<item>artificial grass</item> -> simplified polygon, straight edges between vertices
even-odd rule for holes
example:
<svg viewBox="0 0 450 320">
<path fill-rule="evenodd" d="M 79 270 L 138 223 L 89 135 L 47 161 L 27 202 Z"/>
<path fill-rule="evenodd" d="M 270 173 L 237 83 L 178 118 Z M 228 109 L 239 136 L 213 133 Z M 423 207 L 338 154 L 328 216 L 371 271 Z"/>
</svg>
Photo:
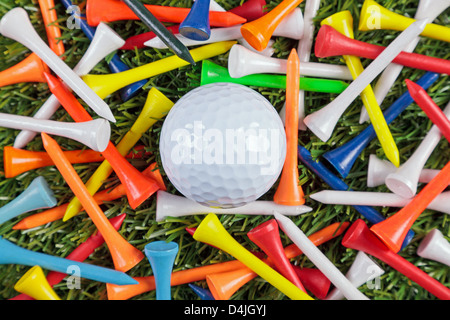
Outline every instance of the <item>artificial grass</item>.
<svg viewBox="0 0 450 320">
<path fill-rule="evenodd" d="M 185 231 L 185 227 L 195 227 L 201 222 L 203 215 L 169 218 L 162 222 L 155 222 L 156 197 L 153 196 L 135 210 L 130 208 L 125 197 L 101 206 L 108 218 L 124 213 L 128 215 L 119 232 L 132 244 L 142 250 L 147 243 L 157 240 L 176 241 L 180 248 L 173 267 L 176 271 L 234 259 L 222 251 L 196 241 Z M 61 220 L 26 231 L 12 230 L 13 225 L 33 211 L 0 225 L 0 235 L 24 248 L 57 256 L 65 257 L 97 230 L 85 212 L 65 222 Z M 117 121 L 112 127 L 111 141 L 117 143 L 129 129 L 140 112 L 150 88 L 156 87 L 174 102 L 200 84 L 200 63 L 196 67 L 188 66 L 150 78 L 138 95 L 126 102 L 121 101 L 119 94 L 115 93 L 105 99 L 112 109 Z M 331 188 L 299 161 L 300 182 L 306 196 L 306 205 L 312 207 L 312 211 L 292 219 L 308 236 L 334 222 L 353 222 L 362 216 L 350 206 L 321 204 L 309 199 L 308 194 Z M 441 263 L 421 258 L 415 253 L 420 241 L 430 230 L 437 228 L 448 238 L 450 234 L 448 215 L 426 209 L 412 226 L 416 236 L 400 255 L 449 288 L 449 268 Z M 416 104 L 412 104 L 389 126 L 400 151 L 401 163 L 405 162 L 418 146 L 431 126 L 431 122 Z M 353 138 L 368 125 L 359 123 L 359 113 L 363 104 L 358 97 L 351 105 L 340 120 L 331 138 L 323 143 L 309 131 L 300 131 L 299 144 L 307 148 L 315 158 Z M 380 280 L 380 288 L 374 289 L 363 286 L 359 289 L 372 300 L 435 300 L 436 298 L 389 266 L 374 258 L 385 271 Z M 0 171 L 0 207 L 19 195 L 35 177 L 41 175 L 48 181 L 60 205 L 69 202 L 73 194 L 55 166 L 30 171 L 8 180 Z M 46 83 L 21 83 L 0 88 L 0 112 L 32 116 L 50 94 Z M 327 0 L 322 3 L 314 22 L 318 31 L 320 20 L 342 10 L 351 10 L 355 23 L 355 39 L 386 46 L 399 32 L 382 30 L 361 33 L 356 28 L 362 1 L 350 0 Z M 75 66 L 89 45 L 89 41 L 81 30 L 67 28 L 66 23 L 69 16 L 60 2 L 55 0 L 65 48 L 65 61 L 71 67 Z M 375 138 L 359 156 L 350 173 L 344 180 L 353 190 L 388 192 L 387 187 L 367 188 L 366 183 L 368 156 L 372 154 L 385 158 L 379 142 Z M 247 232 L 272 217 L 258 216 L 223 215 L 218 217 L 229 233 L 249 250 L 259 249 L 246 236 Z M 63 300 L 98 300 L 107 299 L 105 284 L 81 279 L 81 289 L 69 289 L 64 281 L 54 287 L 57 293 Z M 246 284 L 232 296 L 231 300 L 287 300 L 284 295 L 258 276 Z M 159 135 L 163 121 L 157 122 L 138 142 L 153 154 L 144 160 L 130 160 L 140 171 L 154 161 L 158 162 L 169 192 L 178 194 L 165 175 L 160 161 L 158 147 Z M 341 246 L 340 236 L 320 246 L 321 251 L 345 274 L 358 252 Z M 13 286 L 30 267 L 17 265 L 2 265 L 0 269 L 0 299 L 8 299 L 18 295 Z M 4 70 L 22 60 L 31 51 L 13 40 L 0 36 L 0 70 Z M 46 35 L 37 0 L 3 0 L 0 4 L 0 17 L 13 7 L 22 7 L 26 9 L 34 26 L 44 40 Z M 131 68 L 171 55 L 170 51 L 147 48 L 119 52 L 120 58 Z M 403 68 L 402 72 L 381 106 L 384 110 L 407 90 L 403 79 L 417 80 L 425 71 Z M 447 43 L 422 37 L 415 52 L 449 60 L 450 48 Z M 426 168 L 441 169 L 450 158 L 449 143 L 443 138 L 426 163 Z M 448 76 L 443 76 L 427 91 L 440 107 L 445 107 L 450 97 Z M 381 5 L 398 13 L 413 17 L 418 4 L 418 0 L 379 0 Z M 148 31 L 140 21 L 117 21 L 109 25 L 124 38 Z M 336 95 L 306 92 L 307 114 L 319 109 L 333 99 Z M 266 97 L 280 111 L 285 101 L 285 90 L 251 87 Z M 297 41 L 280 37 L 275 39 L 275 57 L 286 59 L 292 47 L 296 49 Z M 89 259 L 88 263 L 108 267 L 114 267 L 107 248 L 104 244 Z M 172 287 L 172 300 L 199 299 L 187 285 Z M 18 131 L 0 127 L 0 157 L 4 146 L 11 146 Z M 145 276 L 153 274 L 149 263 L 146 259 L 127 273 L 132 276 Z M 99 163 L 73 165 L 83 180 L 87 181 Z M 81 144 L 69 139 L 55 137 L 63 149 L 72 150 L 83 148 Z M 193 1 L 142 1 L 147 3 L 171 6 L 190 7 Z M 30 150 L 44 151 L 41 140 L 39 135 L 25 147 Z M 303 255 L 293 259 L 294 263 L 302 267 L 314 267 L 308 258 Z M 340 57 L 320 59 L 312 54 L 311 61 L 345 64 Z M 52 119 L 62 121 L 73 121 L 61 107 Z M 91 73 L 106 74 L 110 72 L 105 61 L 97 65 Z M 131 298 L 133 300 L 154 300 L 157 294 L 153 291 Z M 448 9 L 433 22 L 449 26 Z M 235 1 L 216 1 L 228 10 L 243 2 Z M 227 53 L 210 60 L 227 67 Z M 386 217 L 399 209 L 379 206 L 379 211 Z M 114 173 L 105 184 L 105 188 L 120 183 Z M 260 199 L 272 200 L 276 185 Z M 281 1 L 267 1 L 269 11 Z M 291 244 L 290 240 L 281 232 L 283 245 Z M 206 288 L 206 281 L 194 283 Z M 72 1 L 83 7 L 83 1 Z M 371 62 L 363 59 L 363 65 Z M 304 2 L 299 6 L 304 9 Z"/>
</svg>

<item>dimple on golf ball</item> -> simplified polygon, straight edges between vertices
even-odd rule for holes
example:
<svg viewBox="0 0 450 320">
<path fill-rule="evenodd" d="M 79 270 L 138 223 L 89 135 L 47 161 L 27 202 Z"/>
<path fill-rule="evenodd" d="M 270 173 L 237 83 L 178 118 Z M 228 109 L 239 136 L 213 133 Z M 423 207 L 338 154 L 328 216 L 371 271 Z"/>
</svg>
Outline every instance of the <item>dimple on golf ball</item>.
<svg viewBox="0 0 450 320">
<path fill-rule="evenodd" d="M 171 109 L 164 121 L 160 137 L 160 152 L 163 169 L 173 186 L 187 198 L 209 207 L 229 208 L 241 206 L 256 200 L 268 191 L 280 176 L 286 154 L 286 139 L 284 127 L 276 110 L 266 98 L 254 90 L 242 85 L 230 83 L 213 83 L 193 89 L 178 100 Z"/>
</svg>

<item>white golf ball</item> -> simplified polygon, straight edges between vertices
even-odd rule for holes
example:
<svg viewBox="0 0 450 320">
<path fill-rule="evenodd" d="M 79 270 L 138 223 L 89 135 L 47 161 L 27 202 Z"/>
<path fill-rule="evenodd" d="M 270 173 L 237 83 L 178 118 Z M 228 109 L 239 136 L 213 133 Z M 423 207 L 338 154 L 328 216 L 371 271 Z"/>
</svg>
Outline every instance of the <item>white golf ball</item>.
<svg viewBox="0 0 450 320">
<path fill-rule="evenodd" d="M 173 186 L 187 198 L 206 206 L 224 208 L 238 207 L 256 200 L 269 190 L 279 177 L 283 166 L 286 154 L 286 138 L 283 124 L 275 109 L 267 99 L 257 92 L 245 86 L 231 83 L 213 83 L 193 89 L 178 100 L 171 109 L 164 121 L 160 137 L 160 151 L 163 168 Z"/>
</svg>

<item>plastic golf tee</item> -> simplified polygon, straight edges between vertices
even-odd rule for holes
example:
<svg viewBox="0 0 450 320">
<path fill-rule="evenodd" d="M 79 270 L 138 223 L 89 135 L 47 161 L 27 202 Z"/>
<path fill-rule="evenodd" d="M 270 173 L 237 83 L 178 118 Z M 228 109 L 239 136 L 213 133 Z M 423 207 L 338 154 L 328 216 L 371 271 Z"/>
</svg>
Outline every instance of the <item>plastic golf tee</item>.
<svg viewBox="0 0 450 320">
<path fill-rule="evenodd" d="M 249 22 L 255 20 L 259 18 L 266 13 L 265 11 L 266 1 L 264 0 L 248 0 L 246 1 L 240 5 L 228 11 L 244 18 Z"/>
<path fill-rule="evenodd" d="M 244 23 L 241 29 L 241 32 L 245 40 L 254 48 L 258 51 L 264 50 L 267 46 L 269 41 L 272 36 L 274 31 L 284 18 L 298 6 L 303 0 L 284 0 L 270 11 L 261 17 L 250 22 Z"/>
<path fill-rule="evenodd" d="M 423 258 L 433 260 L 439 262 L 448 266 L 450 266 L 450 244 L 439 229 L 433 229 L 422 239 L 419 246 L 416 251 L 419 256 Z"/>
<path fill-rule="evenodd" d="M 332 150 L 325 152 L 323 156 L 334 168 L 339 173 L 341 177 L 345 178 L 351 170 L 354 163 L 364 149 L 376 136 L 372 124 L 370 124 L 355 137 L 348 142 Z M 383 113 L 387 123 L 389 124 L 406 108 L 414 101 L 407 90 L 390 106 Z M 439 79 L 439 74 L 428 72 L 417 81 L 423 88 L 428 88 Z"/>
<path fill-rule="evenodd" d="M 265 252 L 274 265 L 275 269 L 277 270 L 285 277 L 303 291 L 307 292 L 285 254 L 283 246 L 280 237 L 278 223 L 274 218 L 261 224 L 250 230 L 247 234 L 250 240 L 258 246 L 261 250 Z"/>
<path fill-rule="evenodd" d="M 68 203 L 66 203 L 55 207 L 26 217 L 21 220 L 15 225 L 13 227 L 14 230 L 22 230 L 29 229 L 49 223 L 63 218 L 68 207 Z M 126 189 L 121 183 L 118 186 L 105 189 L 94 194 L 93 197 L 97 204 L 101 205 L 104 203 L 118 199 L 126 195 Z M 145 169 L 142 173 L 157 181 L 159 186 L 160 190 L 165 190 L 166 188 L 159 172 L 159 170 L 155 170 L 157 163 L 153 163 Z M 84 211 L 82 207 L 80 211 Z"/>
<path fill-rule="evenodd" d="M 305 148 L 299 145 L 298 150 L 298 156 L 303 163 L 323 180 L 332 188 L 335 190 L 348 191 L 352 190 L 347 184 L 336 176 L 325 166 L 317 159 L 313 159 L 310 152 Z M 365 206 L 353 205 L 353 208 L 366 218 L 370 223 L 374 224 L 385 220 L 384 216 L 370 206 Z M 411 230 L 409 230 L 403 244 L 403 248 L 411 241 L 414 236 L 414 232 Z"/>
<path fill-rule="evenodd" d="M 450 121 L 446 115 L 433 100 L 424 89 L 412 81 L 408 79 L 405 80 L 409 92 L 411 96 L 417 104 L 425 113 L 430 119 L 439 129 L 444 137 L 450 142 Z"/>
<path fill-rule="evenodd" d="M 48 41 L 50 47 L 55 53 L 57 55 L 61 57 L 65 52 L 63 41 L 59 39 L 61 36 L 61 29 L 57 22 L 58 18 L 54 2 L 53 0 L 38 0 L 41 14 L 44 23 Z"/>
<path fill-rule="evenodd" d="M 300 71 L 299 59 L 295 49 L 292 49 L 288 59 L 286 81 L 286 118 L 285 122 L 286 142 L 286 156 L 279 182 L 273 198 L 274 203 L 285 205 L 303 205 L 305 202 L 304 194 L 299 182 L 297 148 L 298 140 L 298 107 Z"/>
<path fill-rule="evenodd" d="M 211 32 L 209 18 L 210 4 L 210 0 L 197 0 L 193 2 L 193 3 L 188 14 L 184 20 L 180 23 L 179 30 L 180 34 L 186 37 L 186 38 L 199 41 L 206 40 L 210 37 Z"/>
<path fill-rule="evenodd" d="M 292 265 L 299 278 L 307 289 L 316 297 L 321 300 L 325 298 L 331 286 L 331 282 L 319 269 L 315 268 L 303 268 L 297 265 Z"/>
<path fill-rule="evenodd" d="M 241 268 L 239 269 L 233 270 L 225 272 L 217 273 L 210 274 L 206 275 L 206 282 L 215 300 L 228 300 L 244 285 L 259 275 L 255 273 L 249 268 Z"/>
<path fill-rule="evenodd" d="M 381 105 L 403 69 L 403 66 L 398 64 L 390 64 L 382 73 L 376 82 L 373 88 L 377 102 Z M 419 19 L 427 18 L 431 21 L 438 17 L 450 4 L 449 0 L 420 0 L 415 13 L 414 19 Z M 407 52 L 413 52 L 419 42 L 420 37 L 417 37 L 402 51 Z M 360 119 L 360 123 L 363 123 L 369 120 L 366 109 L 363 107 L 361 111 Z"/>
<path fill-rule="evenodd" d="M 78 62 L 73 69 L 74 73 L 79 76 L 86 74 L 108 55 L 119 48 L 124 42 L 122 38 L 112 29 L 102 22 L 96 29 L 95 34 L 88 48 L 81 59 Z M 50 119 L 60 106 L 60 101 L 52 94 L 40 107 L 38 111 L 33 116 L 33 118 L 42 119 Z M 26 130 L 22 130 L 16 137 L 14 141 L 14 147 L 19 148 L 23 148 L 39 133 Z"/>
<path fill-rule="evenodd" d="M 299 247 L 302 251 L 327 278 L 333 283 L 335 287 L 340 289 L 344 295 L 349 300 L 369 300 L 366 296 L 359 291 L 336 267 L 308 238 L 294 222 L 288 218 L 276 212 L 274 215 L 281 228 L 291 240 L 295 244 Z"/>
<path fill-rule="evenodd" d="M 37 151 L 27 150 L 11 147 L 13 146 L 5 146 L 3 150 L 3 159 L 4 173 L 6 178 L 12 178 L 20 174 L 31 170 L 54 165 L 52 160 L 45 151 Z M 72 150 L 64 151 L 64 153 L 72 164 L 100 162 L 106 160 L 101 153 L 90 149 L 80 149 L 78 150 Z M 131 159 L 141 158 L 148 155 L 143 146 L 138 146 L 125 157 Z"/>
<path fill-rule="evenodd" d="M 57 74 L 64 82 L 68 86 L 96 112 L 100 116 L 112 122 L 116 122 L 114 116 L 108 105 L 77 75 L 73 71 L 70 67 L 61 60 L 48 46 L 41 38 L 33 27 L 26 11 L 20 7 L 16 7 L 7 12 L 0 21 L 0 33 L 4 36 L 10 38 L 19 42 L 37 54 L 47 66 Z"/>
<path fill-rule="evenodd" d="M 394 193 L 380 192 L 357 191 L 324 190 L 310 195 L 311 198 L 325 204 L 331 204 L 372 206 L 393 207 L 405 207 L 412 199 L 403 197 Z M 450 196 L 450 191 L 448 192 L 443 192 L 437 196 L 427 207 L 428 209 L 450 214 L 450 208 L 448 207 L 448 203 Z"/>
<path fill-rule="evenodd" d="M 158 184 L 152 179 L 144 175 L 128 162 L 120 153 L 110 140 L 107 147 L 102 154 L 109 163 L 119 178 L 121 182 L 125 187 L 129 204 L 134 209 L 138 206 L 159 189 Z M 48 73 L 47 80 L 51 92 L 56 96 L 70 116 L 77 122 L 83 122 L 92 120 L 91 116 L 83 107 L 72 93 L 65 87 L 61 81 L 49 74 Z"/>
<path fill-rule="evenodd" d="M 74 20 L 74 25 L 79 25 L 81 29 L 90 41 L 94 41 L 95 35 L 97 31 L 97 27 L 92 27 L 87 23 L 87 19 L 85 14 L 80 14 L 75 10 L 71 1 L 69 0 L 60 0 L 66 9 L 67 11 L 71 12 L 71 16 Z M 120 90 L 120 95 L 123 102 L 127 101 L 136 95 L 147 82 L 145 79 L 128 85 L 124 87 Z M 109 59 L 108 66 L 111 71 L 115 73 L 125 71 L 130 69 L 120 58 L 116 53 Z M 100 21 L 98 25 L 102 24 Z"/>
<path fill-rule="evenodd" d="M 398 169 L 391 163 L 385 160 L 379 159 L 376 155 L 372 154 L 369 157 L 369 161 L 367 173 L 367 187 L 376 187 L 385 184 L 385 180 L 389 174 L 393 173 Z M 430 182 L 432 178 L 438 174 L 439 169 L 429 169 L 423 168 L 420 172 L 417 182 L 426 183 Z"/>
<path fill-rule="evenodd" d="M 286 74 L 287 70 L 287 59 L 276 58 L 263 55 L 236 43 L 230 50 L 228 58 L 228 70 L 231 77 L 238 78 L 249 75 L 254 74 L 274 73 L 279 74 Z M 300 76 L 306 76 L 322 78 L 327 78 L 345 80 L 353 80 L 351 74 L 346 66 L 331 64 L 312 62 L 302 62 L 300 69 Z"/>
<path fill-rule="evenodd" d="M 79 268 L 80 275 L 84 278 L 105 283 L 112 283 L 118 285 L 132 285 L 138 282 L 125 273 L 120 271 L 98 266 L 88 263 L 79 262 L 60 257 L 38 252 L 23 248 L 5 239 L 0 237 L 0 264 L 14 264 L 32 266 L 38 265 L 45 269 L 66 274 L 75 267 Z"/>
<path fill-rule="evenodd" d="M 407 277 L 407 278 L 416 283 L 439 299 L 446 300 L 450 300 L 450 289 L 447 288 L 442 284 L 398 254 L 388 248 L 368 227 L 362 219 L 358 219 L 348 228 L 342 240 L 342 245 L 348 248 L 365 252 L 367 254 L 379 259 Z"/>
<path fill-rule="evenodd" d="M 109 140 L 111 130 L 109 122 L 106 120 L 101 118 L 81 123 L 65 122 L 57 121 L 53 120 L 37 119 L 25 116 L 2 113 L 0 113 L 0 126 L 3 127 L 21 130 L 29 130 L 37 132 L 44 132 L 49 134 L 61 136 L 78 141 L 79 142 L 96 151 L 104 151 Z"/>
<path fill-rule="evenodd" d="M 303 18 L 304 21 L 303 34 L 302 38 L 299 41 L 297 49 L 298 55 L 299 55 L 300 63 L 305 62 L 309 62 L 311 54 L 312 45 L 313 45 L 315 25 L 313 20 L 316 16 L 321 2 L 320 0 L 306 0 L 304 9 Z"/>
<path fill-rule="evenodd" d="M 414 23 L 399 35 L 396 39 L 392 41 L 386 49 L 374 60 L 367 67 L 342 93 L 326 106 L 315 112 L 305 117 L 304 121 L 307 127 L 318 137 L 323 141 L 327 141 L 331 136 L 336 125 L 340 117 L 357 96 L 375 79 L 377 75 L 383 71 L 410 41 L 419 34 L 426 24 L 426 20 L 421 20 Z"/>
<path fill-rule="evenodd" d="M 230 76 L 228 69 L 208 60 L 202 61 L 201 81 L 201 85 L 218 82 L 228 82 L 246 85 L 273 88 L 286 89 L 286 75 L 268 74 L 252 74 L 238 78 L 234 78 Z M 349 85 L 345 82 L 340 80 L 316 78 L 301 77 L 299 83 L 299 88 L 306 91 L 333 93 L 342 93 Z"/>
<path fill-rule="evenodd" d="M 361 9 L 360 19 L 358 29 L 361 31 L 367 31 L 375 29 L 383 29 L 400 31 L 404 30 L 417 20 L 397 14 L 384 8 L 372 0 L 365 0 Z M 450 42 L 450 28 L 436 24 L 428 23 L 420 34 L 422 36 L 431 38 L 443 41 Z M 438 6 L 438 2 L 433 5 Z"/>
<path fill-rule="evenodd" d="M 123 156 L 129 153 L 142 136 L 157 120 L 163 118 L 172 107 L 174 103 L 157 89 L 154 87 L 149 90 L 146 101 L 141 112 L 133 125 L 117 145 L 116 148 L 121 155 Z M 103 161 L 86 183 L 86 187 L 92 195 L 95 194 L 113 171 L 111 164 L 107 161 Z M 66 221 L 78 214 L 81 210 L 82 206 L 79 200 L 75 197 L 70 202 L 68 206 L 63 220 Z"/>
<path fill-rule="evenodd" d="M 411 198 L 416 194 L 418 179 L 426 162 L 442 138 L 442 134 L 439 128 L 434 124 L 422 140 L 414 152 L 395 172 L 388 175 L 385 180 L 385 183 L 389 190 L 406 198 Z M 450 103 L 449 101 L 443 112 L 450 118 Z"/>
<path fill-rule="evenodd" d="M 59 171 L 75 195 L 80 201 L 91 219 L 103 236 L 111 254 L 116 270 L 125 272 L 132 268 L 144 258 L 144 254 L 129 243 L 118 233 L 107 219 L 104 213 L 88 191 L 80 178 L 63 153 L 57 142 L 46 134 L 42 133 L 44 147 L 51 157 Z"/>
<path fill-rule="evenodd" d="M 67 255 L 66 259 L 82 262 L 86 260 L 97 248 L 104 244 L 104 239 L 99 231 L 89 237 L 87 240 L 82 243 L 71 252 Z M 48 282 L 52 287 L 64 280 L 67 275 L 65 273 L 50 271 L 46 278 Z M 120 228 L 126 216 L 125 213 L 118 216 L 111 218 L 110 221 L 114 228 L 117 230 Z M 17 296 L 10 299 L 11 300 L 32 300 L 32 297 L 22 294 Z"/>
<path fill-rule="evenodd" d="M 82 77 L 82 78 L 89 87 L 101 97 L 104 98 L 123 87 L 130 84 L 143 79 L 147 79 L 153 76 L 167 72 L 188 65 L 189 63 L 175 55 L 168 57 L 134 68 L 130 70 L 112 74 L 100 75 L 89 74 Z M 236 41 L 224 41 L 221 42 L 209 44 L 190 50 L 190 52 L 195 62 L 210 58 L 221 54 L 227 52 Z"/>
<path fill-rule="evenodd" d="M 362 90 L 360 97 L 368 113 L 369 117 L 379 141 L 387 158 L 397 167 L 400 165 L 399 152 L 395 142 L 378 103 L 371 85 L 370 84 Z M 321 25 L 329 25 L 339 32 L 350 38 L 354 39 L 353 24 L 353 18 L 349 10 L 339 12 L 328 17 L 321 22 Z M 344 55 L 343 58 L 351 73 L 355 81 L 364 70 L 363 66 L 358 56 Z"/>
<path fill-rule="evenodd" d="M 349 38 L 335 30 L 334 28 L 325 25 L 320 28 L 317 35 L 315 45 L 315 55 L 320 58 L 344 55 L 353 55 L 368 59 L 376 59 L 387 47 L 368 43 Z M 421 54 L 405 52 L 403 50 L 393 57 L 392 63 L 399 64 L 410 68 L 445 74 L 450 74 L 450 62 L 447 60 Z M 423 19 L 419 21 L 425 21 Z"/>
<path fill-rule="evenodd" d="M 138 20 L 137 16 L 124 2 L 117 0 L 87 0 L 86 11 L 87 21 L 90 26 L 96 26 L 101 22 L 107 23 L 122 20 Z M 191 9 L 189 8 L 176 7 L 153 5 L 146 5 L 144 6 L 161 22 L 180 23 L 185 19 Z M 225 27 L 245 23 L 247 20 L 231 12 L 210 11 L 210 25 L 216 27 Z"/>
<path fill-rule="evenodd" d="M 36 265 L 31 268 L 18 280 L 14 286 L 15 290 L 21 293 L 30 295 L 36 300 L 62 300 L 56 293 L 50 285 L 45 277 L 43 270 L 40 266 Z"/>
<path fill-rule="evenodd" d="M 402 243 L 405 238 L 406 234 L 416 220 L 427 207 L 450 183 L 450 162 L 448 162 L 432 180 L 404 207 L 385 220 L 376 224 L 371 227 L 371 231 L 377 235 L 389 248 L 395 252 L 399 251 Z"/>
<path fill-rule="evenodd" d="M 52 161 L 46 152 L 42 151 L 34 151 L 21 149 L 10 146 L 5 146 L 3 150 L 3 162 L 5 178 L 12 178 L 27 171 L 53 165 Z M 104 160 L 104 157 L 99 152 L 88 149 L 84 150 L 63 151 L 72 164 L 77 163 L 84 163 L 99 162 Z"/>
<path fill-rule="evenodd" d="M 162 190 L 157 191 L 156 215 L 155 220 L 158 221 L 163 221 L 168 217 L 179 217 L 212 213 L 219 214 L 231 214 L 254 215 L 273 215 L 274 210 L 280 212 L 286 215 L 291 215 L 295 216 L 310 212 L 312 208 L 304 205 L 294 206 L 290 206 L 280 205 L 272 201 L 262 200 L 256 200 L 240 207 L 225 209 L 219 208 L 207 207 L 187 198 L 169 193 Z"/>
<path fill-rule="evenodd" d="M 28 54 L 28 56 L 18 63 L 0 72 L 0 87 L 25 82 L 39 82 L 43 83 L 46 82 L 45 78 L 43 75 L 44 72 L 48 72 L 49 70 L 48 66 L 44 63 L 42 61 L 35 53 Z"/>
<path fill-rule="evenodd" d="M 215 214 L 210 213 L 205 217 L 197 228 L 193 236 L 195 240 L 209 244 L 219 248 L 232 255 L 279 290 L 292 300 L 312 300 L 312 298 L 301 290 L 288 280 L 246 249 L 233 238 L 224 228 Z"/>
<path fill-rule="evenodd" d="M 167 242 L 162 240 L 160 241 L 154 241 L 147 244 L 144 249 L 145 254 L 150 263 L 155 280 L 156 290 L 156 300 L 171 300 L 171 277 L 173 266 L 179 249 L 177 243 L 173 242 Z"/>
<path fill-rule="evenodd" d="M 303 17 L 304 23 L 303 32 L 303 36 L 299 41 L 297 49 L 300 61 L 303 67 L 304 63 L 311 61 L 310 60 L 312 46 L 314 39 L 315 25 L 313 20 L 317 13 L 318 8 L 319 9 L 321 1 L 319 0 L 306 0 Z M 306 127 L 303 121 L 305 114 L 305 94 L 304 90 L 300 89 L 299 94 L 299 129 L 305 131 Z M 285 103 L 279 113 L 281 118 L 284 124 L 285 118 Z M 351 80 L 351 75 L 348 71 L 350 78 Z"/>
<path fill-rule="evenodd" d="M 207 275 L 223 273 L 244 268 L 250 270 L 256 278 L 257 275 L 238 260 L 233 260 L 224 262 L 172 272 L 171 283 L 172 286 L 189 283 L 206 279 Z M 108 298 L 111 300 L 126 300 L 135 296 L 155 289 L 155 282 L 153 276 L 133 278 L 139 283 L 137 285 L 125 286 L 120 286 L 107 284 Z M 336 222 L 314 233 L 309 237 L 315 245 L 319 245 L 342 234 L 349 224 L 348 222 Z M 286 256 L 291 259 L 303 253 L 293 244 L 285 248 Z M 191 232 L 194 234 L 195 230 Z"/>
<path fill-rule="evenodd" d="M 57 203 L 56 199 L 53 192 L 46 181 L 42 176 L 37 176 L 30 184 L 20 195 L 0 208 L 0 225 L 24 213 L 30 212 L 35 210 L 54 207 Z"/>
</svg>

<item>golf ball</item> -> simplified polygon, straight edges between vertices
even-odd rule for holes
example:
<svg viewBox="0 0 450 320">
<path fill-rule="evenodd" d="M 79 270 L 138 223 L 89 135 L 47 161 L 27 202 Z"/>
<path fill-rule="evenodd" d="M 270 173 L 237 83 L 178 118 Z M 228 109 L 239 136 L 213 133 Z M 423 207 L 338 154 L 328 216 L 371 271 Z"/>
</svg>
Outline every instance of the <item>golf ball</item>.
<svg viewBox="0 0 450 320">
<path fill-rule="evenodd" d="M 266 98 L 254 90 L 242 85 L 230 83 L 214 83 L 195 88 L 179 99 L 170 110 L 163 123 L 160 138 L 160 152 L 163 169 L 173 186 L 187 198 L 209 207 L 230 208 L 241 206 L 256 200 L 269 190 L 279 177 L 283 166 L 286 154 L 286 138 L 283 124 L 276 110 Z"/>
</svg>

